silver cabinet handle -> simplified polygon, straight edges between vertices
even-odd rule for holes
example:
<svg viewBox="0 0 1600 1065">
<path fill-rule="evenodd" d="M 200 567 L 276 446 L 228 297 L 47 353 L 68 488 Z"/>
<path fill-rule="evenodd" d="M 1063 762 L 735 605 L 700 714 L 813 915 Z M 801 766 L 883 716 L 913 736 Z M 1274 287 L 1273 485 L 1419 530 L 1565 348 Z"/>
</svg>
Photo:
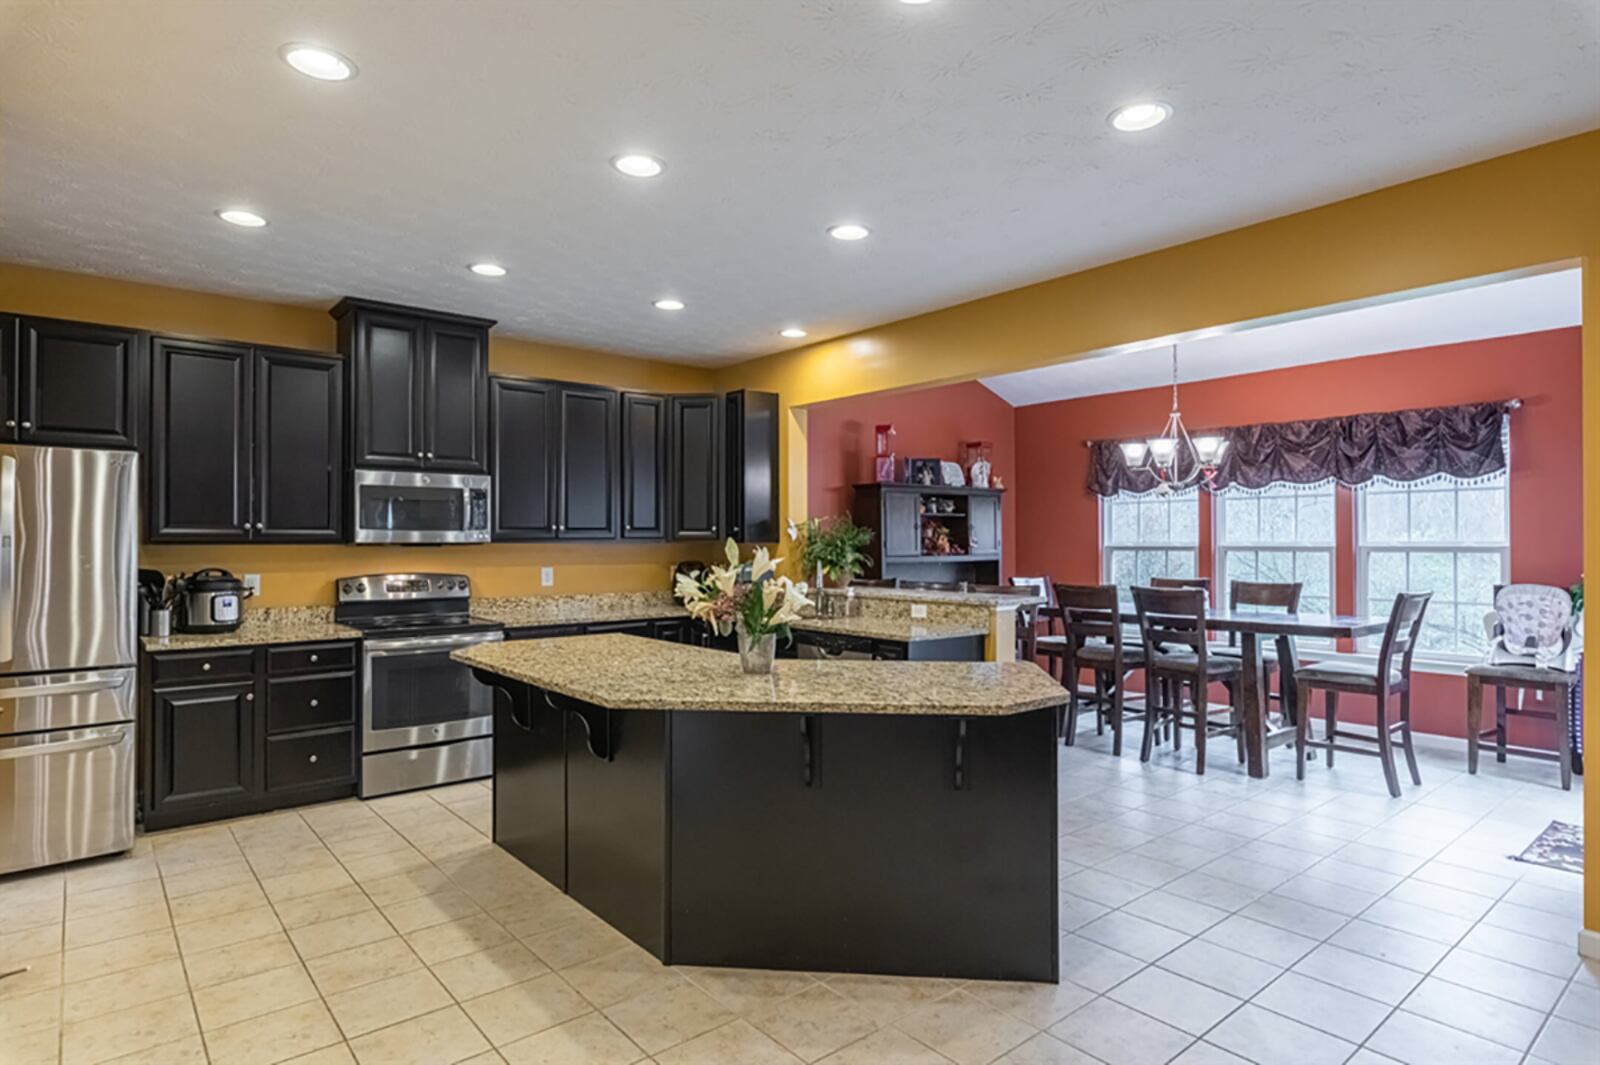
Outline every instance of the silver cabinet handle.
<svg viewBox="0 0 1600 1065">
<path fill-rule="evenodd" d="M 311 653 L 309 656 L 309 661 L 312 663 L 317 663 L 319 660 L 319 656 L 315 653 Z"/>
<path fill-rule="evenodd" d="M 246 693 L 244 697 L 246 702 L 253 702 L 255 698 L 254 692 L 249 692 L 251 693 Z"/>
<path fill-rule="evenodd" d="M 21 428 L 26 429 L 30 429 L 33 427 L 31 421 L 25 420 L 21 422 Z"/>
<path fill-rule="evenodd" d="M 424 452 L 418 451 L 416 454 L 416 458 L 420 460 L 424 458 Z"/>
<path fill-rule="evenodd" d="M 318 755 L 312 753 L 308 758 L 308 763 L 314 764 L 318 762 Z"/>
<path fill-rule="evenodd" d="M 209 662 L 204 662 L 201 666 L 202 671 L 210 671 L 212 668 L 212 664 Z"/>
<path fill-rule="evenodd" d="M 319 700 L 315 698 L 312 698 L 309 704 L 311 708 L 317 708 L 319 705 Z"/>
<path fill-rule="evenodd" d="M 18 425 L 15 419 L 7 419 L 5 422 L 5 426 L 8 428 L 14 428 Z"/>
<path fill-rule="evenodd" d="M 261 532 L 264 528 L 264 523 L 258 521 L 254 523 L 254 529 Z"/>
<path fill-rule="evenodd" d="M 430 460 L 434 459 L 435 453 L 431 451 L 426 453 L 426 459 Z"/>
</svg>

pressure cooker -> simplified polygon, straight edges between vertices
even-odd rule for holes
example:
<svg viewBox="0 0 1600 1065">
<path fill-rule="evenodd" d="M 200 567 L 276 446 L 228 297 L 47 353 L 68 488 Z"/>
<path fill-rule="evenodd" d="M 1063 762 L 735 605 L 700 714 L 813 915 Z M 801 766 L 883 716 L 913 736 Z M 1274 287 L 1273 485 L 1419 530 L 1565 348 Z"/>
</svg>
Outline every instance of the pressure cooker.
<svg viewBox="0 0 1600 1065">
<path fill-rule="evenodd" d="M 188 575 L 179 575 L 175 580 L 176 617 L 175 630 L 186 633 L 219 633 L 237 631 L 243 619 L 243 601 L 250 593 L 242 580 L 223 569 L 207 568 Z"/>
</svg>

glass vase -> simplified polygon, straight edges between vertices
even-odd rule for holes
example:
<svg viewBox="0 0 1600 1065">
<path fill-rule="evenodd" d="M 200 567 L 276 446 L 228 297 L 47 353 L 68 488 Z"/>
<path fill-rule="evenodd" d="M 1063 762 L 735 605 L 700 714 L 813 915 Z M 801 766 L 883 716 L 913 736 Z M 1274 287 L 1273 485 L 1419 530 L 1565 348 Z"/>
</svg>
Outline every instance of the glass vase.
<svg viewBox="0 0 1600 1065">
<path fill-rule="evenodd" d="M 754 636 L 750 635 L 743 625 L 737 625 L 738 648 L 742 670 L 746 673 L 759 675 L 772 673 L 776 648 L 776 633 L 770 633 Z"/>
</svg>

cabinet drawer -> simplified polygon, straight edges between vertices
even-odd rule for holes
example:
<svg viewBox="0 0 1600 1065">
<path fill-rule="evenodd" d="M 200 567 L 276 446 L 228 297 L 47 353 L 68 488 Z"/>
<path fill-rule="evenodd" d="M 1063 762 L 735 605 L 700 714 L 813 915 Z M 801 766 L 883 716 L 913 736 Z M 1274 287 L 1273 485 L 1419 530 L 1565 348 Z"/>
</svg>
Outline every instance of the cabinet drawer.
<svg viewBox="0 0 1600 1065">
<path fill-rule="evenodd" d="M 355 664 L 355 644 L 346 642 L 327 644 L 303 644 L 268 648 L 268 672 L 273 675 L 288 673 L 353 669 Z"/>
<path fill-rule="evenodd" d="M 255 673 L 256 648 L 246 648 L 158 654 L 152 656 L 152 683 L 158 686 L 180 683 L 190 683 L 250 678 Z"/>
<path fill-rule="evenodd" d="M 267 739 L 266 744 L 266 784 L 268 791 L 273 791 L 354 779 L 354 732 L 351 728 Z"/>
<path fill-rule="evenodd" d="M 267 688 L 267 732 L 274 733 L 351 725 L 354 720 L 355 699 L 353 673 L 333 676 L 311 676 L 295 679 L 270 679 Z"/>
</svg>

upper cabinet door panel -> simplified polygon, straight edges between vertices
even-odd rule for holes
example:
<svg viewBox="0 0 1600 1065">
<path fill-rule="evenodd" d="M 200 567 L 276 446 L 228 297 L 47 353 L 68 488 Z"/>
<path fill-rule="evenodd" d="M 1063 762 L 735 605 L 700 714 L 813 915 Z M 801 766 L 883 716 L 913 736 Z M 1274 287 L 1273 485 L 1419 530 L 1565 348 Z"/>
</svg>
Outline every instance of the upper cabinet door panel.
<svg viewBox="0 0 1600 1065">
<path fill-rule="evenodd" d="M 251 350 L 243 346 L 158 338 L 154 343 L 150 474 L 149 531 L 151 540 L 225 541 L 249 539 L 251 522 L 249 441 Z"/>
<path fill-rule="evenodd" d="M 997 495 L 973 493 L 967 500 L 969 519 L 969 551 L 973 557 L 999 557 L 1002 551 L 1001 534 L 1001 498 Z"/>
<path fill-rule="evenodd" d="M 424 462 L 423 408 L 421 394 L 424 327 L 420 319 L 359 310 L 354 317 L 355 344 L 352 364 L 355 407 L 354 464 L 358 466 L 415 468 Z"/>
<path fill-rule="evenodd" d="M 278 541 L 336 541 L 341 538 L 343 485 L 342 360 L 318 355 L 272 350 L 257 350 L 254 364 L 255 538 Z"/>
<path fill-rule="evenodd" d="M 920 495 L 915 491 L 906 491 L 886 488 L 882 490 L 882 556 L 887 557 L 914 557 L 919 555 L 921 550 L 920 524 Z"/>
<path fill-rule="evenodd" d="M 429 468 L 467 472 L 487 471 L 488 401 L 487 330 L 469 326 L 429 322 L 425 330 L 424 388 L 425 462 Z"/>
<path fill-rule="evenodd" d="M 11 441 L 17 439 L 18 403 L 17 360 L 18 320 L 17 316 L 0 314 L 0 440 Z"/>
<path fill-rule="evenodd" d="M 563 386 L 559 395 L 562 456 L 558 488 L 560 503 L 558 534 L 563 538 L 605 539 L 617 536 L 617 480 L 618 394 L 610 389 Z"/>
<path fill-rule="evenodd" d="M 725 394 L 724 405 L 726 499 L 724 512 L 728 535 L 738 541 L 751 543 L 774 542 L 778 539 L 778 397 L 776 393 L 741 390 Z"/>
<path fill-rule="evenodd" d="M 17 439 L 26 443 L 95 447 L 132 448 L 138 445 L 146 344 L 146 335 L 133 330 L 37 318 L 22 318 L 18 335 Z"/>
<path fill-rule="evenodd" d="M 545 382 L 491 377 L 491 475 L 493 539 L 507 541 L 548 539 L 556 536 L 556 513 L 555 458 L 558 448 L 556 424 L 558 416 L 555 399 L 559 386 Z"/>
<path fill-rule="evenodd" d="M 720 490 L 717 421 L 718 399 L 708 396 L 673 396 L 670 405 L 670 517 L 672 538 L 679 540 L 713 540 L 719 537 L 718 503 Z"/>
<path fill-rule="evenodd" d="M 621 398 L 621 435 L 622 469 L 621 473 L 622 537 L 632 539 L 660 539 L 666 531 L 667 437 L 667 400 L 664 396 L 639 393 L 624 393 Z"/>
</svg>

